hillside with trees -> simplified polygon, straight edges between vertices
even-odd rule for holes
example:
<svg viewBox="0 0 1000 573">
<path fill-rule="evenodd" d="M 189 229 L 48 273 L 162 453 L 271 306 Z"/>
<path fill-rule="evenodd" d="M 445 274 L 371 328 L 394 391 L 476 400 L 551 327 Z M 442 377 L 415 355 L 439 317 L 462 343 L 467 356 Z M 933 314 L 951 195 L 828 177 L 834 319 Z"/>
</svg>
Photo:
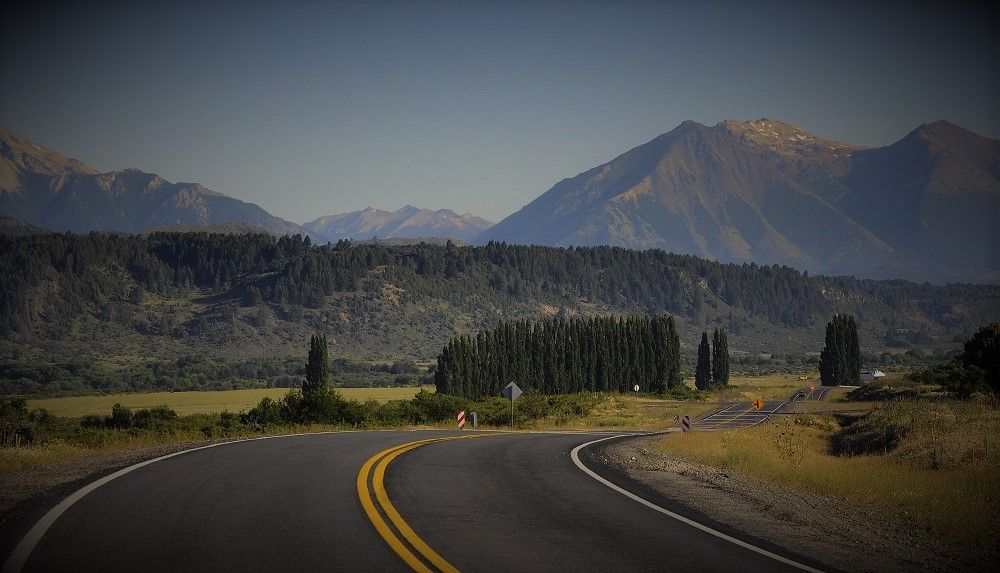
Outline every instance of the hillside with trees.
<svg viewBox="0 0 1000 573">
<path fill-rule="evenodd" d="M 684 361 L 692 363 L 700 331 L 724 327 L 734 368 L 763 360 L 790 360 L 820 351 L 825 321 L 832 313 L 845 312 L 856 316 L 865 355 L 875 361 L 911 359 L 948 352 L 985 322 L 1000 320 L 1000 286 L 955 284 L 948 286 L 813 276 L 786 267 L 720 263 L 655 250 L 636 251 L 613 247 L 557 248 L 490 243 L 484 246 L 355 244 L 347 241 L 319 246 L 307 238 L 256 234 L 159 233 L 132 235 L 94 234 L 37 234 L 0 238 L 0 394 L 173 389 L 182 375 L 186 389 L 282 384 L 297 374 L 286 359 L 304 356 L 300 342 L 316 331 L 328 336 L 331 360 L 361 360 L 389 364 L 401 361 L 432 362 L 450 338 L 492 329 L 503 322 L 550 317 L 673 315 Z"/>
</svg>

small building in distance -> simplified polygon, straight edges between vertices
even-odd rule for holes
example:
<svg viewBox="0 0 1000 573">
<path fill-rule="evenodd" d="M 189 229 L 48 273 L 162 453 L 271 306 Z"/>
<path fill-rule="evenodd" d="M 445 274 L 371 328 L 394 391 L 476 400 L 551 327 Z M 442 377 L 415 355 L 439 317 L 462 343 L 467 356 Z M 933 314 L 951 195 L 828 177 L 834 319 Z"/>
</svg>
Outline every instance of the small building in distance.
<svg viewBox="0 0 1000 573">
<path fill-rule="evenodd" d="M 885 373 L 879 370 L 862 370 L 860 376 L 860 381 L 873 381 L 880 378 L 884 378 L 886 375 Z"/>
</svg>

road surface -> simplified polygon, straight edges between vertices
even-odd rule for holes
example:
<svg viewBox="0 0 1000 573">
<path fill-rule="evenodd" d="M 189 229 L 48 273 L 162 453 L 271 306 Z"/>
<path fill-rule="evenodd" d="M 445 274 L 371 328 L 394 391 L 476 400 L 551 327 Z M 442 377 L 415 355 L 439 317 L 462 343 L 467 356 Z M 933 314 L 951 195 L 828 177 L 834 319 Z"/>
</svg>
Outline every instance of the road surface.
<svg viewBox="0 0 1000 573">
<path fill-rule="evenodd" d="M 60 513 L 47 529 L 38 525 L 19 547 L 24 571 L 284 571 L 288 570 L 441 571 L 791 571 L 806 558 L 783 553 L 762 540 L 747 539 L 717 524 L 705 523 L 696 512 L 634 484 L 590 458 L 598 444 L 578 450 L 580 466 L 597 471 L 593 476 L 573 462 L 571 450 L 608 435 L 576 433 L 492 433 L 477 437 L 454 431 L 328 433 L 245 441 L 192 451 L 140 467 L 95 488 Z M 641 501 L 612 488 L 614 483 L 637 493 Z M 416 539 L 415 543 L 393 520 L 392 511 Z M 700 523 L 685 523 L 670 511 L 692 517 Z M 11 559 L 5 571 L 20 569 L 17 559 Z"/>
<path fill-rule="evenodd" d="M 755 426 L 768 420 L 771 416 L 782 414 L 802 413 L 804 404 L 810 401 L 824 400 L 827 396 L 832 387 L 816 386 L 810 386 L 797 390 L 785 400 L 777 400 L 765 401 L 762 408 L 755 410 L 750 401 L 737 402 L 721 408 L 693 422 L 693 429 L 702 430 L 735 429 Z"/>
</svg>

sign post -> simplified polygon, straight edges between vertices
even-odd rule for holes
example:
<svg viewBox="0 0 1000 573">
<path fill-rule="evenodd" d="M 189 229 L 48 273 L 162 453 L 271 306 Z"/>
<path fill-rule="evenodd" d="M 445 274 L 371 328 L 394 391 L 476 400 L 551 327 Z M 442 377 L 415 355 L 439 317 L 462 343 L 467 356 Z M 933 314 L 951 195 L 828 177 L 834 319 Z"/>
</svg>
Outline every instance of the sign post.
<svg viewBox="0 0 1000 573">
<path fill-rule="evenodd" d="M 510 421 L 511 428 L 513 431 L 514 423 L 514 402 L 522 393 L 521 389 L 514 382 L 510 382 L 502 391 L 502 395 L 510 400 L 511 422 Z"/>
<path fill-rule="evenodd" d="M 638 415 L 638 393 L 640 389 L 640 385 L 635 385 L 633 388 L 635 395 L 635 400 L 636 412 Z"/>
</svg>

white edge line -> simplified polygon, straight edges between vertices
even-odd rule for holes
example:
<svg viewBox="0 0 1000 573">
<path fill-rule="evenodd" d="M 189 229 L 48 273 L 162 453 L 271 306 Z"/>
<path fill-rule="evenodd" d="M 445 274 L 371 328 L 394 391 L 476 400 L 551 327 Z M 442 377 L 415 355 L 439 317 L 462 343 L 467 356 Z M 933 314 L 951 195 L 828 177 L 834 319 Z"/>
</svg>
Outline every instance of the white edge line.
<svg viewBox="0 0 1000 573">
<path fill-rule="evenodd" d="M 605 479 L 584 465 L 581 461 L 578 454 L 581 449 L 602 441 L 629 436 L 627 435 L 613 436 L 599 439 L 576 446 L 571 452 L 571 457 L 575 465 L 586 474 L 611 489 L 658 512 L 716 537 L 775 560 L 811 573 L 822 573 L 819 570 L 738 539 L 659 506 Z"/>
<path fill-rule="evenodd" d="M 6 561 L 0 573 L 20 573 L 34 549 L 50 527 L 73 505 L 91 492 L 111 481 L 133 471 L 154 463 L 184 454 L 215 447 L 253 441 L 300 436 L 354 432 L 354 430 L 344 430 L 340 431 L 332 431 L 275 435 L 240 439 L 206 445 L 175 452 L 129 466 L 99 479 L 79 489 L 50 510 L 33 526 L 15 548 Z"/>
</svg>

